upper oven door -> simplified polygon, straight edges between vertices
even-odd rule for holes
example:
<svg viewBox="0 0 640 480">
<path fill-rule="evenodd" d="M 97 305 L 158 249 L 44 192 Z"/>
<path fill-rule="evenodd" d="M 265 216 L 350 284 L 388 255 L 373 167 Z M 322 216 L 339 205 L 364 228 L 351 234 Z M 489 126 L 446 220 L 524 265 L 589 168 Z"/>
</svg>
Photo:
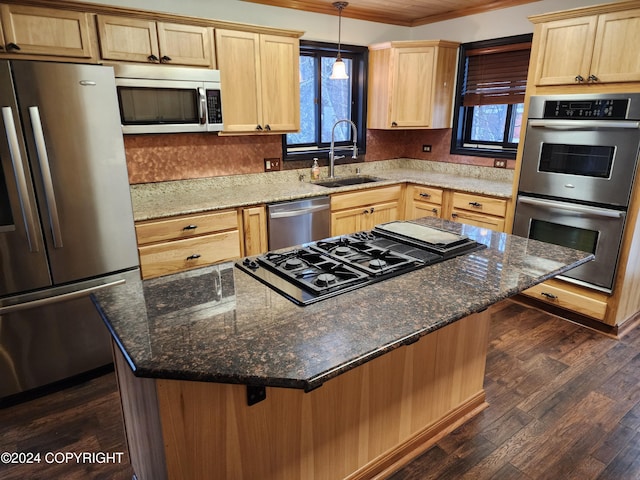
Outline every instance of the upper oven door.
<svg viewBox="0 0 640 480">
<path fill-rule="evenodd" d="M 565 199 L 619 206 L 628 206 L 640 144 L 640 122 L 619 120 L 529 119 L 527 126 L 523 154 L 519 191 Z"/>
</svg>

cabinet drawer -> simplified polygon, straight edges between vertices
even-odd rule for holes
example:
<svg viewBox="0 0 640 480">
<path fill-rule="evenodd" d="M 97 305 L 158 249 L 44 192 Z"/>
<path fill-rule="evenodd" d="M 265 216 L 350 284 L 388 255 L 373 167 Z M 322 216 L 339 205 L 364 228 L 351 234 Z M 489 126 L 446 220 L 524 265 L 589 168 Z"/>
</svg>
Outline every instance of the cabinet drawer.
<svg viewBox="0 0 640 480">
<path fill-rule="evenodd" d="M 437 188 L 420 186 L 414 185 L 412 188 L 412 196 L 413 200 L 423 202 L 428 202 L 434 204 L 441 205 L 442 203 L 443 190 Z"/>
<path fill-rule="evenodd" d="M 190 238 L 141 246 L 138 248 L 140 259 L 141 269 L 143 278 L 151 278 L 233 259 L 240 256 L 239 230 L 235 230 L 227 232 L 218 233 Z"/>
<path fill-rule="evenodd" d="M 593 298 L 598 295 L 595 291 L 593 296 L 579 290 L 579 287 L 567 286 L 563 289 L 556 283 L 548 282 L 544 282 L 522 292 L 523 294 L 550 304 L 590 317 L 600 320 L 604 320 L 607 306 L 606 297 L 600 298 Z"/>
<path fill-rule="evenodd" d="M 359 191 L 340 194 L 331 195 L 331 210 L 335 211 L 348 208 L 365 207 L 371 204 L 376 204 L 399 200 L 401 195 L 402 189 L 401 185 L 387 186 L 389 187 L 373 188 Z"/>
<path fill-rule="evenodd" d="M 238 229 L 238 222 L 237 213 L 234 209 L 220 212 L 192 215 L 188 215 L 160 220 L 155 220 L 136 223 L 135 227 L 136 231 L 137 241 L 139 245 L 168 240 L 189 238 L 200 235 L 234 229 Z"/>
<path fill-rule="evenodd" d="M 451 215 L 451 220 L 458 222 L 502 232 L 505 230 L 505 222 L 504 218 L 495 216 L 485 215 L 464 210 L 460 210 L 454 209 Z"/>
<path fill-rule="evenodd" d="M 458 192 L 453 192 L 453 208 L 503 217 L 507 216 L 506 215 L 507 200 L 502 199 Z"/>
</svg>

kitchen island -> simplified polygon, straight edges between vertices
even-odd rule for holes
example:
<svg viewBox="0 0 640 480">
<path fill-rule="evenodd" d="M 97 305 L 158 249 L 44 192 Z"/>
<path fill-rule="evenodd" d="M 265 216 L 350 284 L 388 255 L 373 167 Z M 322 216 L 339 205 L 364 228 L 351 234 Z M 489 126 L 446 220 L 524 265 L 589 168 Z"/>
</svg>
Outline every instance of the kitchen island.
<svg viewBox="0 0 640 480">
<path fill-rule="evenodd" d="M 486 407 L 483 384 L 490 306 L 536 284 L 592 259 L 591 254 L 443 220 L 422 218 L 419 223 L 470 236 L 488 247 L 301 308 L 228 263 L 144 281 L 135 281 L 95 294 L 96 302 L 114 339 L 116 367 L 132 464 L 139 480 L 170 478 L 193 479 L 261 478 L 265 479 L 368 478 L 383 474 L 429 446 L 436 439 Z"/>
</svg>

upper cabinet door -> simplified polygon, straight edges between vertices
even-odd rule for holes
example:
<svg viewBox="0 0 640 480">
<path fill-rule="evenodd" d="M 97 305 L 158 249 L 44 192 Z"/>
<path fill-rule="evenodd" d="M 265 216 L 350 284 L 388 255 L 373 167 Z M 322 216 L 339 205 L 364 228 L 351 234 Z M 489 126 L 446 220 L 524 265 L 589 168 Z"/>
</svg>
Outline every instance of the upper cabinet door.
<svg viewBox="0 0 640 480">
<path fill-rule="evenodd" d="M 540 42 L 539 53 L 536 68 L 536 85 L 552 85 L 573 84 L 581 80 L 575 80 L 579 75 L 586 82 L 589 75 L 597 22 L 597 16 L 589 16 L 585 17 L 553 21 L 540 25 Z"/>
<path fill-rule="evenodd" d="M 640 55 L 637 50 L 640 43 L 640 9 L 599 15 L 591 69 L 591 74 L 595 76 L 599 82 L 613 82 L 640 81 Z"/>
<path fill-rule="evenodd" d="M 300 104 L 299 42 L 297 38 L 269 35 L 260 35 L 260 60 L 262 81 L 261 86 L 262 90 L 261 95 L 262 101 L 263 127 L 268 131 L 297 131 L 300 126 Z"/>
<path fill-rule="evenodd" d="M 247 132 L 256 131 L 262 122 L 262 112 L 259 83 L 261 66 L 259 58 L 259 35 L 254 33 L 231 30 L 215 30 L 218 61 L 218 66 L 220 70 L 222 90 L 222 103 L 224 114 L 224 132 Z"/>
<path fill-rule="evenodd" d="M 2 4 L 0 8 L 5 45 L 5 49 L 7 53 L 81 58 L 86 59 L 97 58 L 92 43 L 92 15 L 87 13 L 57 9 L 9 4 Z"/>
<path fill-rule="evenodd" d="M 198 26 L 160 22 L 157 25 L 158 41 L 160 52 L 160 62 L 164 63 L 207 67 L 214 68 L 215 64 L 213 50 L 213 36 L 211 28 Z"/>
<path fill-rule="evenodd" d="M 101 57 L 107 60 L 142 62 L 154 61 L 153 57 L 159 61 L 160 56 L 156 22 L 147 20 L 105 15 L 98 15 L 97 20 L 100 43 Z"/>
<path fill-rule="evenodd" d="M 403 127 L 430 127 L 432 118 L 433 83 L 435 52 L 435 47 L 419 47 L 415 48 L 401 48 L 395 50 L 392 55 L 393 67 L 393 87 L 391 97 L 391 112 L 390 119 L 394 126 Z"/>
</svg>

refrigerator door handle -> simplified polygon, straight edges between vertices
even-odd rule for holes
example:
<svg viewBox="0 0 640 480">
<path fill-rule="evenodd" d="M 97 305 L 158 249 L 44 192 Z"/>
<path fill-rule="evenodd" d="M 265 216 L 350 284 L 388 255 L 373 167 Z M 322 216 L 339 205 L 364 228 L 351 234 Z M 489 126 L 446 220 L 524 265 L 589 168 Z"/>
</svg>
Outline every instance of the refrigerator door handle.
<svg viewBox="0 0 640 480">
<path fill-rule="evenodd" d="M 63 247 L 62 236 L 55 194 L 47 151 L 39 110 L 37 106 L 30 106 L 29 111 L 36 146 L 37 154 L 43 181 L 50 224 L 55 249 Z"/>
<path fill-rule="evenodd" d="M 17 132 L 13 116 L 13 112 L 11 107 L 2 107 L 2 115 L 6 132 L 11 160 L 17 185 L 18 195 L 30 252 L 34 253 L 39 251 L 36 230 L 34 214 L 34 209 L 30 200 L 27 184 Z"/>
</svg>

